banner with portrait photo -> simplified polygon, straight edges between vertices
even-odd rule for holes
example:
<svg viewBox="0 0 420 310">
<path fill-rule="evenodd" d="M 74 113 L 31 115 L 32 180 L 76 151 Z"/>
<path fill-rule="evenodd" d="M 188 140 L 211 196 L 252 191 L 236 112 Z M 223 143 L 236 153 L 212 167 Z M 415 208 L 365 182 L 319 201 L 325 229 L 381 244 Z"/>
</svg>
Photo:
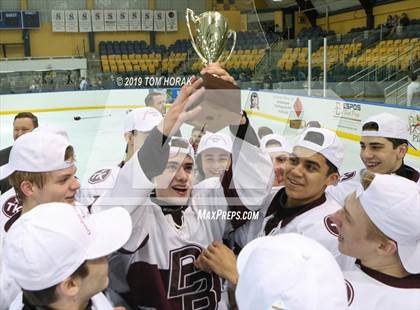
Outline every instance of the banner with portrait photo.
<svg viewBox="0 0 420 310">
<path fill-rule="evenodd" d="M 78 14 L 77 10 L 66 10 L 65 13 L 65 26 L 66 32 L 78 32 Z"/>
<path fill-rule="evenodd" d="M 103 32 L 104 30 L 104 19 L 103 10 L 92 10 L 91 13 L 92 24 L 92 28 L 94 32 Z"/>
<path fill-rule="evenodd" d="M 155 11 L 154 12 L 154 31 L 163 32 L 165 31 L 165 11 L 157 10 Z"/>
<path fill-rule="evenodd" d="M 178 31 L 178 28 L 177 11 L 173 10 L 169 10 L 171 11 L 166 11 L 166 31 Z"/>
<path fill-rule="evenodd" d="M 92 31 L 91 14 L 90 10 L 80 10 L 78 11 L 79 25 L 79 32 L 90 32 Z"/>
<path fill-rule="evenodd" d="M 141 11 L 139 10 L 129 10 L 129 30 L 132 31 L 141 31 Z"/>
<path fill-rule="evenodd" d="M 128 10 L 117 10 L 117 31 L 128 31 L 129 29 L 129 25 Z"/>
<path fill-rule="evenodd" d="M 141 19 L 142 31 L 153 31 L 154 24 L 153 23 L 153 11 L 151 10 L 142 10 L 142 17 Z"/>
<path fill-rule="evenodd" d="M 65 26 L 65 15 L 64 10 L 53 10 L 51 11 L 52 23 L 52 31 L 55 32 L 64 32 L 66 31 Z"/>
<path fill-rule="evenodd" d="M 104 10 L 104 30 L 107 31 L 116 31 L 117 27 L 117 15 L 116 10 Z"/>
</svg>

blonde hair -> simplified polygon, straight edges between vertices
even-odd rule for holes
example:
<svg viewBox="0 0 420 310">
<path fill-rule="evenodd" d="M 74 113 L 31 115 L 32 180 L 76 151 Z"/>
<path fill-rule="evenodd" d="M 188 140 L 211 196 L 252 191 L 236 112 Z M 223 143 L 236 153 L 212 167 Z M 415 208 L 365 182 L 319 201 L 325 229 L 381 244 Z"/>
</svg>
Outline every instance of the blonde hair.
<svg viewBox="0 0 420 310">
<path fill-rule="evenodd" d="M 34 184 L 39 188 L 42 189 L 45 184 L 48 180 L 50 178 L 51 172 L 34 172 L 16 171 L 9 176 L 9 183 L 13 186 L 16 193 L 17 198 L 22 204 L 26 200 L 26 196 L 23 192 L 20 187 L 23 181 L 28 181 Z M 74 162 L 75 158 L 74 150 L 72 146 L 68 146 L 65 151 L 64 160 Z"/>
</svg>

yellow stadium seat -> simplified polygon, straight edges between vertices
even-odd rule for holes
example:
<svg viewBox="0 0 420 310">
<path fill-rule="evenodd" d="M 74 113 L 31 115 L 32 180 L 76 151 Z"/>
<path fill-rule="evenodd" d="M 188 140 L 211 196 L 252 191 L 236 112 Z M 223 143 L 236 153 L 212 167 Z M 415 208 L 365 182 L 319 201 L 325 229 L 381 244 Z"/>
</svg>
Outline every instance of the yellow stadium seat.
<svg viewBox="0 0 420 310">
<path fill-rule="evenodd" d="M 133 72 L 133 68 L 131 64 L 132 63 L 129 63 L 125 64 L 125 71 L 128 72 Z"/>
</svg>

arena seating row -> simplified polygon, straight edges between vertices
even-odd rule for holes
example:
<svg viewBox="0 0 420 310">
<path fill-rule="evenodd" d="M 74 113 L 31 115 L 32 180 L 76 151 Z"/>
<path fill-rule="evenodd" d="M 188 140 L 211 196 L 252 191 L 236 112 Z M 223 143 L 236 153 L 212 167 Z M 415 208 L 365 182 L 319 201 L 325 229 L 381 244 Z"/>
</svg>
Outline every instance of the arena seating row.
<svg viewBox="0 0 420 310">
<path fill-rule="evenodd" d="M 192 51 L 192 45 L 190 40 L 185 39 L 183 40 L 178 40 L 167 48 L 163 45 L 152 46 L 143 41 L 102 41 L 99 45 L 99 51 L 101 59 L 102 71 L 105 72 L 121 73 L 128 72 L 143 72 L 151 74 L 155 74 L 159 69 L 163 72 L 172 73 L 187 60 L 187 54 L 193 57 L 197 57 Z M 244 68 L 254 69 L 256 65 L 261 59 L 263 55 L 263 50 L 271 43 L 278 39 L 277 34 L 270 34 L 265 38 L 261 33 L 254 31 L 249 31 L 245 32 L 238 32 L 234 55 L 228 64 L 228 68 Z M 200 62 L 198 59 L 193 66 L 193 70 L 198 70 L 201 66 Z M 232 45 L 233 39 L 228 40 L 228 49 Z"/>
<path fill-rule="evenodd" d="M 388 40 L 382 41 L 375 46 L 367 49 L 361 54 L 350 59 L 347 64 L 347 67 L 363 67 L 375 65 L 382 65 L 395 66 L 403 70 L 407 70 L 412 59 L 420 59 L 420 38 L 405 38 L 407 39 Z"/>
<path fill-rule="evenodd" d="M 308 47 L 303 47 L 301 48 L 287 48 L 285 52 L 282 56 L 277 62 L 277 67 L 283 70 L 291 70 L 293 66 L 297 66 L 305 69 L 308 65 Z M 328 66 L 330 67 L 340 62 L 345 61 L 346 58 L 359 52 L 362 47 L 362 43 L 358 42 L 360 43 L 348 44 L 329 45 L 327 50 L 328 60 Z M 323 58 L 324 48 L 322 45 L 319 49 L 315 50 L 312 54 L 312 63 L 313 67 L 319 66 L 323 66 Z"/>
<path fill-rule="evenodd" d="M 265 49 L 253 49 L 251 50 L 237 50 L 233 52 L 228 62 L 224 65 L 226 69 L 249 69 L 254 70 L 256 66 L 260 61 L 264 55 Z M 199 70 L 202 66 L 201 60 L 198 59 L 192 66 L 192 70 Z M 227 56 L 229 52 L 225 51 L 222 55 L 223 59 Z"/>
</svg>

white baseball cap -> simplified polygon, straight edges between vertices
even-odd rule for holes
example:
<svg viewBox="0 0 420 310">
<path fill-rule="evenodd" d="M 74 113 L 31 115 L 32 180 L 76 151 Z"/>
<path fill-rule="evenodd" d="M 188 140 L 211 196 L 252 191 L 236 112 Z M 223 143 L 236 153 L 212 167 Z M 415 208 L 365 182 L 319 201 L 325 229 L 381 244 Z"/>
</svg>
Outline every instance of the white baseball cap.
<svg viewBox="0 0 420 310">
<path fill-rule="evenodd" d="M 389 175 L 375 174 L 375 177 L 367 189 L 359 193 L 358 197 L 363 208 L 371 220 L 386 236 L 398 243 L 398 253 L 402 263 L 407 272 L 414 274 L 420 273 L 420 189 L 416 183 L 405 178 L 395 175 Z"/>
<path fill-rule="evenodd" d="M 64 138 L 69 139 L 68 134 L 64 129 L 48 124 L 50 125 L 43 125 L 36 128 L 32 131 L 37 131 L 48 132 L 60 135 L 62 135 Z"/>
<path fill-rule="evenodd" d="M 211 148 L 216 148 L 221 149 L 229 153 L 233 152 L 232 151 L 232 140 L 229 135 L 221 133 L 206 133 L 201 139 L 197 149 L 197 155 L 198 155 L 204 151 Z"/>
<path fill-rule="evenodd" d="M 316 241 L 301 235 L 293 233 L 287 233 L 274 236 L 267 236 L 255 239 L 244 247 L 238 256 L 237 265 L 239 278 L 235 294 L 239 309 L 269 309 L 273 306 L 279 309 L 347 309 L 347 294 L 345 282 L 341 271 L 332 254 Z"/>
<path fill-rule="evenodd" d="M 190 156 L 194 163 L 195 161 L 194 150 L 192 146 L 189 142 L 188 139 L 181 137 L 172 137 L 169 143 L 170 147 L 170 157 L 173 157 L 181 153 Z"/>
<path fill-rule="evenodd" d="M 127 114 L 124 124 L 124 133 L 130 132 L 134 130 L 142 132 L 149 132 L 162 121 L 163 117 L 159 111 L 153 108 L 149 107 L 145 107 L 143 108 L 138 108 L 133 110 Z"/>
<path fill-rule="evenodd" d="M 66 135 L 51 131 L 38 129 L 23 135 L 15 140 L 10 153 L 9 162 L 6 164 L 0 167 L 0 179 L 4 179 L 16 171 L 33 172 L 49 172 L 64 169 L 74 165 L 74 161 L 65 161 L 65 152 L 70 143 Z"/>
<path fill-rule="evenodd" d="M 131 219 L 128 212 L 122 208 L 118 207 L 93 214 L 84 214 L 76 207 L 63 203 L 48 203 L 39 205 L 30 211 L 24 214 L 12 225 L 5 238 L 3 255 L 5 271 L 25 290 L 38 291 L 59 284 L 74 273 L 85 261 L 106 256 L 117 250 L 125 244 L 130 236 L 132 228 Z"/>
<path fill-rule="evenodd" d="M 297 143 L 293 146 L 298 146 L 306 148 L 321 154 L 326 158 L 339 169 L 343 161 L 344 155 L 344 145 L 341 139 L 334 132 L 324 128 L 315 128 L 311 127 L 311 128 L 306 129 L 298 139 Z"/>
<path fill-rule="evenodd" d="M 389 113 L 381 113 L 370 117 L 362 123 L 362 128 L 366 124 L 372 122 L 376 123 L 378 126 L 378 131 L 370 130 L 362 130 L 362 136 L 368 136 L 381 137 L 401 139 L 408 140 L 409 136 L 409 124 L 399 117 L 396 116 Z"/>
<path fill-rule="evenodd" d="M 281 152 L 285 152 L 290 153 L 292 152 L 292 148 L 290 143 L 282 136 L 277 134 L 268 134 L 262 138 L 260 142 L 262 150 L 268 153 Z M 267 143 L 273 140 L 277 142 L 282 146 L 279 147 L 268 147 L 267 149 Z"/>
</svg>

